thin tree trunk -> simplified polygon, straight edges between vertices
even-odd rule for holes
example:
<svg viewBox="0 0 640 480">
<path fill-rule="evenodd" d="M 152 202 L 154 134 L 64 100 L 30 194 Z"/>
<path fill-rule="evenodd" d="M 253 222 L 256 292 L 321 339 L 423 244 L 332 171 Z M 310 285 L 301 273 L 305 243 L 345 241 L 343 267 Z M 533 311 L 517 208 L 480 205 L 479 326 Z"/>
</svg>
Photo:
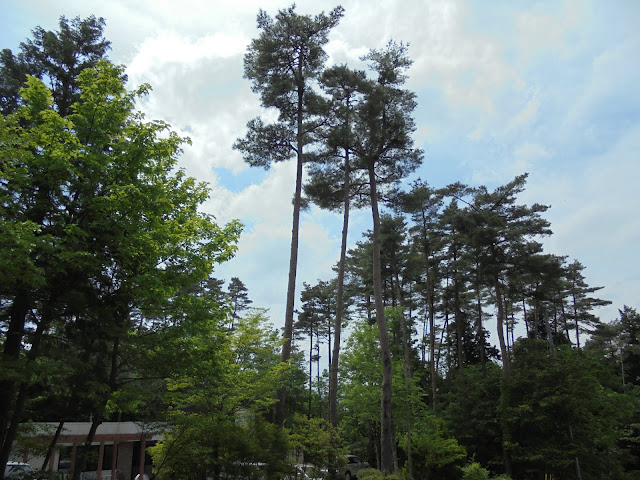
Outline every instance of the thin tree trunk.
<svg viewBox="0 0 640 480">
<path fill-rule="evenodd" d="M 580 350 L 579 329 L 579 325 L 578 316 L 577 305 L 576 296 L 577 295 L 573 294 L 573 299 L 574 319 L 575 323 L 576 341 L 576 346 L 578 350 Z"/>
<path fill-rule="evenodd" d="M 494 277 L 494 286 L 496 298 L 497 310 L 497 329 L 503 364 L 503 376 L 505 379 L 509 379 L 510 369 L 510 364 L 509 353 L 507 349 L 505 341 L 504 328 L 505 319 L 503 297 L 500 283 L 497 273 Z"/>
<path fill-rule="evenodd" d="M 64 426 L 65 421 L 60 421 L 57 428 L 55 433 L 50 443 L 46 453 L 45 458 L 43 462 L 42 469 L 43 471 L 47 470 L 52 455 L 58 440 L 60 436 Z"/>
<path fill-rule="evenodd" d="M 465 360 L 463 340 L 463 336 L 462 313 L 460 307 L 460 289 L 458 272 L 457 269 L 454 273 L 454 314 L 456 326 L 457 348 L 458 371 L 462 374 L 464 367 Z"/>
<path fill-rule="evenodd" d="M 483 377 L 486 377 L 486 366 L 485 343 L 484 333 L 482 319 L 482 306 L 480 285 L 479 270 L 479 266 L 480 265 L 476 264 L 476 295 L 477 299 L 478 331 L 478 337 L 480 346 L 479 349 L 480 358 Z"/>
<path fill-rule="evenodd" d="M 501 384 L 501 398 L 502 410 L 504 413 L 509 404 L 509 388 L 508 384 L 510 375 L 510 364 L 509 353 L 506 347 L 504 335 L 504 309 L 503 298 L 499 278 L 497 274 L 494 275 L 494 286 L 498 311 L 497 316 L 497 330 L 503 362 L 503 376 Z M 503 456 L 504 465 L 506 474 L 511 477 L 512 469 L 510 453 L 506 447 L 511 441 L 511 430 L 503 412 L 501 421 Z"/>
<path fill-rule="evenodd" d="M 347 247 L 349 216 L 350 210 L 350 173 L 349 152 L 347 151 L 345 157 L 344 198 L 344 209 L 340 259 L 338 268 L 337 291 L 337 301 L 334 331 L 334 335 L 333 356 L 330 369 L 330 383 L 329 387 L 330 391 L 330 413 L 329 411 L 330 422 L 333 426 L 337 426 L 338 422 L 337 396 L 338 384 L 338 374 L 341 334 L 344 305 L 344 279 Z"/>
<path fill-rule="evenodd" d="M 394 427 L 392 407 L 392 366 L 389 336 L 384 311 L 384 307 L 382 295 L 380 222 L 379 216 L 376 181 L 373 163 L 369 168 L 369 178 L 373 226 L 373 282 L 377 325 L 378 325 L 382 358 L 381 422 L 381 471 L 393 474 L 394 462 Z"/>
<path fill-rule="evenodd" d="M 310 333 L 310 339 L 309 362 L 309 377 L 308 400 L 308 418 L 311 418 L 312 414 L 312 372 L 313 350 L 313 328 L 311 328 Z"/>
<path fill-rule="evenodd" d="M 286 305 L 281 361 L 285 363 L 289 362 L 291 355 L 291 343 L 293 328 L 293 318 L 295 297 L 299 234 L 299 226 L 301 202 L 303 167 L 303 101 L 304 89 L 301 85 L 298 90 L 297 109 L 297 158 L 296 181 L 294 200 L 292 234 Z M 278 398 L 275 408 L 275 424 L 280 427 L 284 426 L 287 392 L 286 385 L 283 385 L 278 392 Z M 299 58 L 298 77 L 303 78 L 302 71 L 303 59 Z"/>
<path fill-rule="evenodd" d="M 411 357 L 410 344 L 411 336 L 409 331 L 404 313 L 404 302 L 397 269 L 396 267 L 394 273 L 397 296 L 399 304 L 400 312 L 402 336 L 404 360 L 404 383 L 406 395 L 407 407 L 406 423 L 407 437 L 407 465 L 410 478 L 413 478 L 412 436 L 412 406 L 410 382 L 413 376 L 411 365 Z"/>
<path fill-rule="evenodd" d="M 80 449 L 76 457 L 76 463 L 70 467 L 73 469 L 72 480 L 79 480 L 81 473 L 87 469 L 88 465 L 88 453 L 96 433 L 97 429 L 102 422 L 102 415 L 98 414 L 93 421 L 84 444 Z M 144 451 L 140 453 L 144 456 Z"/>
</svg>

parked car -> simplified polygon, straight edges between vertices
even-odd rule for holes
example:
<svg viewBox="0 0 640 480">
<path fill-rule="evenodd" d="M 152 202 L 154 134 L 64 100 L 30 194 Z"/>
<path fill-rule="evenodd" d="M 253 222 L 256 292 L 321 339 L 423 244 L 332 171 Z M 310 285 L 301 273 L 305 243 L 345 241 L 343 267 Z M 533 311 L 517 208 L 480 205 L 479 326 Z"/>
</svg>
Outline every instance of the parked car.
<svg viewBox="0 0 640 480">
<path fill-rule="evenodd" d="M 4 478 L 13 480 L 24 479 L 28 479 L 32 478 L 33 474 L 33 470 L 29 463 L 13 462 L 7 462 L 4 473 Z"/>
<path fill-rule="evenodd" d="M 347 462 L 344 468 L 345 472 L 344 476 L 345 480 L 351 480 L 357 477 L 358 472 L 363 469 L 371 467 L 370 466 L 369 462 L 363 461 L 358 457 L 354 455 L 346 455 Z"/>
</svg>

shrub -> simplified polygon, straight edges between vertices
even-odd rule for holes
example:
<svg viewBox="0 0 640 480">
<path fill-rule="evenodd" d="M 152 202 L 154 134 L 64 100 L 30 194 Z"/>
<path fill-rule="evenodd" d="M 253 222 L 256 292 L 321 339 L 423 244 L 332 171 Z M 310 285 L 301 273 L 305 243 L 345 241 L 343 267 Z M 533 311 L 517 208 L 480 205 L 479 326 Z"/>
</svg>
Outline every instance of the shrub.
<svg viewBox="0 0 640 480">
<path fill-rule="evenodd" d="M 462 475 L 462 480 L 489 480 L 489 474 L 488 470 L 484 468 L 477 462 L 474 462 L 466 466 L 462 467 L 463 477 Z"/>
</svg>

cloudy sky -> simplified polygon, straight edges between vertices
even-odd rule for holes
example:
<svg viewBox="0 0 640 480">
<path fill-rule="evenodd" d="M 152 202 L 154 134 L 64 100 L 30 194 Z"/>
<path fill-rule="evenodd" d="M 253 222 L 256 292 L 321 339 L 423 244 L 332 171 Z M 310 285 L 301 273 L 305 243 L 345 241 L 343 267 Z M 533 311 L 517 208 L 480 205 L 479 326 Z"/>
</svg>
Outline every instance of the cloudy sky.
<svg viewBox="0 0 640 480">
<path fill-rule="evenodd" d="M 436 188 L 455 181 L 494 188 L 527 171 L 531 176 L 521 202 L 551 204 L 546 216 L 555 234 L 545 241 L 546 251 L 582 261 L 589 285 L 606 287 L 599 294 L 614 303 L 598 313 L 610 321 L 624 304 L 640 309 L 640 190 L 640 27 L 640 2 L 633 0 L 594 1 L 444 0 L 344 0 L 345 16 L 331 34 L 327 49 L 331 62 L 362 66 L 358 58 L 370 49 L 383 47 L 390 39 L 408 42 L 414 63 L 407 86 L 418 94 L 415 141 L 425 152 L 425 161 L 417 175 Z M 179 133 L 190 136 L 193 142 L 180 160 L 187 173 L 210 184 L 213 193 L 205 208 L 222 223 L 236 217 L 246 224 L 236 258 L 216 270 L 219 278 L 237 276 L 246 283 L 255 305 L 269 308 L 275 325 L 283 324 L 295 175 L 293 163 L 279 164 L 269 171 L 250 169 L 230 146 L 236 138 L 244 136 L 246 122 L 261 113 L 258 99 L 243 76 L 243 56 L 251 39 L 257 35 L 256 16 L 260 7 L 272 15 L 291 4 L 270 0 L 165 0 L 4 0 L 0 29 L 0 47 L 15 50 L 35 26 L 56 30 L 59 16 L 102 16 L 107 20 L 106 37 L 112 42 L 111 61 L 127 65 L 131 85 L 149 82 L 154 91 L 141 106 L 150 118 L 166 120 Z M 331 277 L 331 268 L 339 254 L 341 217 L 313 208 L 302 216 L 298 286 Z M 353 245 L 371 225 L 369 211 L 353 214 L 350 241 Z M 298 12 L 314 14 L 332 9 L 338 3 L 305 0 L 297 2 Z"/>
</svg>

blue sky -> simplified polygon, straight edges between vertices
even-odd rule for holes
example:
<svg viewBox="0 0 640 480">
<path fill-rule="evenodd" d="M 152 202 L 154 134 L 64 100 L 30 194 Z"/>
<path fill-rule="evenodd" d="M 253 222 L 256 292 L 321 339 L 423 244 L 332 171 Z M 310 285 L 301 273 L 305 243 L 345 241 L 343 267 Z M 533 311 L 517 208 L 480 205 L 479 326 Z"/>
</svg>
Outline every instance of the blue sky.
<svg viewBox="0 0 640 480">
<path fill-rule="evenodd" d="M 604 320 L 611 320 L 624 304 L 640 309 L 640 220 L 639 216 L 640 86 L 640 3 L 634 0 L 598 1 L 537 1 L 388 0 L 381 2 L 345 0 L 345 16 L 332 33 L 327 48 L 331 62 L 362 66 L 359 57 L 371 48 L 382 48 L 390 38 L 410 43 L 410 54 L 414 61 L 408 85 L 418 96 L 416 144 L 425 150 L 425 162 L 416 175 L 437 187 L 456 181 L 493 188 L 524 172 L 531 174 L 522 202 L 551 204 L 547 215 L 555 235 L 545 240 L 546 251 L 581 261 L 590 285 L 606 287 L 599 294 L 614 304 L 599 311 Z M 194 141 L 180 160 L 187 173 L 211 184 L 212 196 L 205 208 L 222 222 L 237 217 L 247 225 L 235 259 L 218 268 L 218 277 L 238 276 L 246 283 L 255 305 L 270 308 L 274 325 L 281 326 L 285 301 L 294 174 L 293 164 L 281 164 L 269 171 L 249 169 L 230 145 L 244 134 L 246 121 L 261 113 L 258 99 L 242 75 L 242 58 L 248 43 L 256 34 L 255 17 L 260 7 L 273 14 L 290 4 L 272 1 L 167 1 L 5 0 L 0 27 L 0 48 L 16 49 L 36 25 L 55 30 L 59 16 L 102 16 L 107 20 L 106 36 L 112 43 L 111 60 L 127 65 L 131 84 L 150 83 L 155 90 L 141 106 L 150 118 L 163 119 Z M 341 217 L 314 208 L 302 217 L 298 285 L 332 277 L 331 267 L 338 258 Z M 349 242 L 353 245 L 370 226 L 369 214 L 365 211 L 354 214 Z M 299 12 L 314 14 L 335 7 L 335 2 L 297 1 Z"/>
</svg>

